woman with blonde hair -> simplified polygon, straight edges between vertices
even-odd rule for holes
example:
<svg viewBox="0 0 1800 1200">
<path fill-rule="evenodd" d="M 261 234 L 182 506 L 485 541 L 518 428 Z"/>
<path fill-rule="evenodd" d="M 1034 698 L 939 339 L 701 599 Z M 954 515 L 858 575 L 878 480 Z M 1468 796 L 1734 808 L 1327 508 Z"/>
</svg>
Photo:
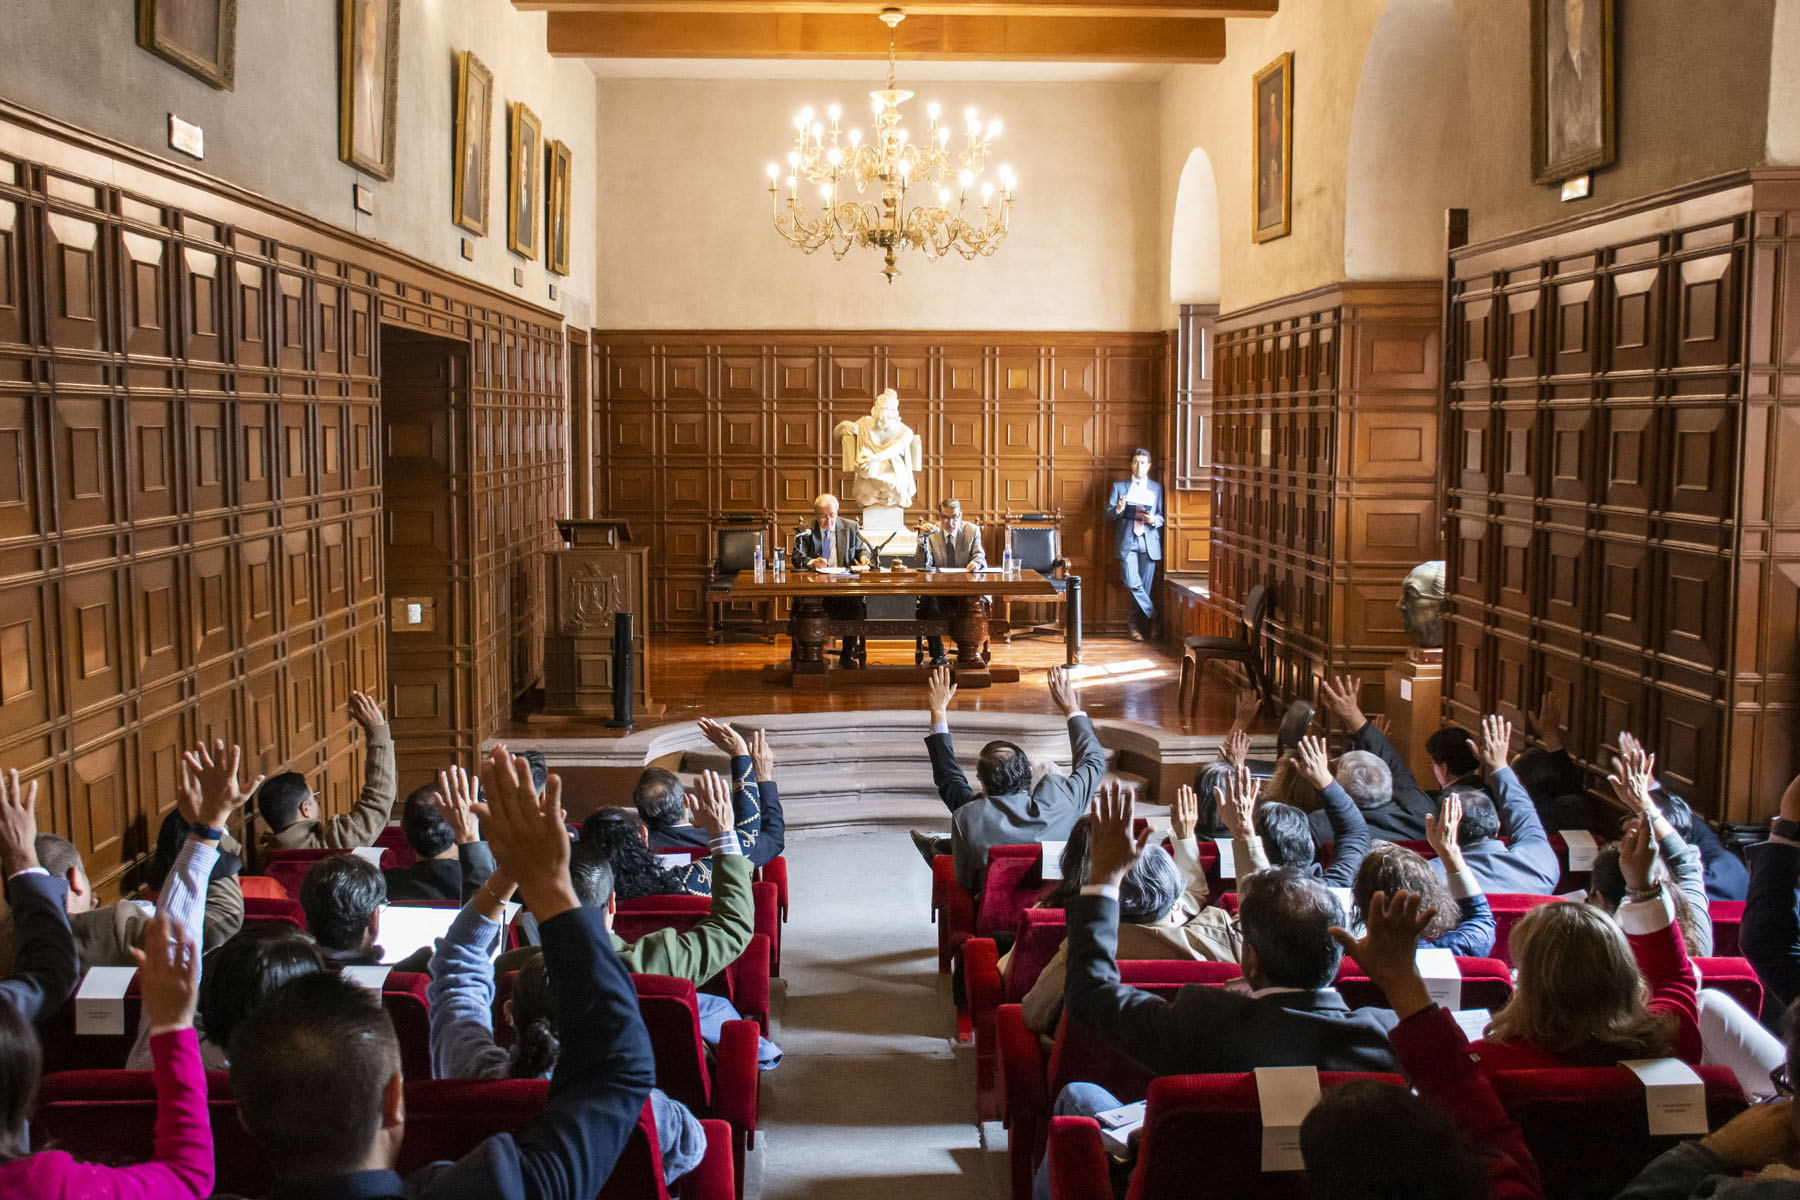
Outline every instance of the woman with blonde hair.
<svg viewBox="0 0 1800 1200">
<path fill-rule="evenodd" d="M 1594 905 L 1549 902 L 1531 910 L 1512 928 L 1509 943 L 1517 977 L 1512 999 L 1496 1015 L 1474 1050 L 1488 1070 L 1611 1065 L 1627 1059 L 1675 1056 L 1693 1064 L 1702 1061 L 1695 979 L 1670 897 L 1652 877 L 1656 854 L 1649 821 L 1630 821 L 1620 844 L 1620 864 L 1630 889 L 1616 919 Z"/>
</svg>

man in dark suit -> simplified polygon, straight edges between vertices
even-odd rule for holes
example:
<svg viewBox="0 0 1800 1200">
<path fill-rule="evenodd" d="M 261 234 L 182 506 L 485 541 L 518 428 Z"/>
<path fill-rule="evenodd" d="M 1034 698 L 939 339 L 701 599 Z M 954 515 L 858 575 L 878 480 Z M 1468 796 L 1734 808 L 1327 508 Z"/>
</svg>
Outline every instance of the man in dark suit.
<svg viewBox="0 0 1800 1200">
<path fill-rule="evenodd" d="M 938 854 L 951 853 L 957 883 L 972 892 L 979 892 L 991 846 L 1063 840 L 1085 809 L 1106 770 L 1106 759 L 1091 721 L 1079 707 L 1077 696 L 1065 670 L 1055 667 L 1048 673 L 1051 698 L 1067 720 L 1074 768 L 1068 777 L 1051 771 L 1033 786 L 1033 767 L 1022 749 L 1009 741 L 991 741 L 981 749 L 976 772 L 983 792 L 974 791 L 957 761 L 948 731 L 947 711 L 956 691 L 948 666 L 935 669 L 928 684 L 931 730 L 926 740 L 937 788 L 952 817 L 952 834 L 946 839 L 911 830 L 912 840 L 928 863 Z"/>
<path fill-rule="evenodd" d="M 814 501 L 815 520 L 811 525 L 797 532 L 794 539 L 793 556 L 796 567 L 810 569 L 843 568 L 869 564 L 870 556 L 856 521 L 838 515 L 838 499 L 830 493 L 821 493 Z M 867 612 L 861 598 L 838 597 L 824 600 L 824 609 L 828 617 L 835 619 L 861 619 Z M 863 639 L 857 636 L 845 636 L 839 664 L 847 669 L 860 658 Z"/>
<path fill-rule="evenodd" d="M 383 868 L 389 902 L 404 900 L 452 900 L 465 904 L 481 887 L 494 868 L 491 852 L 482 837 L 472 810 L 475 798 L 471 779 L 465 770 L 455 766 L 439 774 L 437 783 L 414 790 L 403 803 L 401 825 L 404 834 L 417 859 L 409 867 Z"/>
<path fill-rule="evenodd" d="M 1329 930 L 1345 925 L 1345 913 L 1326 885 L 1294 867 L 1281 867 L 1255 873 L 1240 882 L 1241 959 L 1248 991 L 1201 985 L 1186 986 L 1171 1000 L 1121 984 L 1115 956 L 1119 916 L 1118 887 L 1137 856 L 1131 831 L 1133 798 L 1131 790 L 1109 783 L 1095 801 L 1091 824 L 1089 882 L 1067 907 L 1068 935 L 1064 1009 L 1069 1019 L 1154 1075 L 1243 1072 L 1262 1066 L 1314 1066 L 1321 1070 L 1393 1072 L 1399 1069 L 1387 1033 L 1397 1022 L 1391 1010 L 1350 1009 L 1332 986 L 1343 952 Z M 1055 1115 L 1090 1115 L 1119 1105 L 1116 1099 L 1092 1084 L 1074 1083 L 1057 1098 Z M 1048 1197 L 1047 1171 L 1040 1170 L 1036 1195 Z"/>
<path fill-rule="evenodd" d="M 953 498 L 941 501 L 938 507 L 939 520 L 935 526 L 921 530 L 914 565 L 922 569 L 937 570 L 947 567 L 980 570 L 987 566 L 979 526 L 963 520 L 960 501 Z M 952 604 L 942 597 L 927 596 L 919 598 L 917 612 L 920 619 L 943 619 L 953 611 Z M 927 637 L 927 653 L 934 666 L 946 663 L 942 638 L 934 634 Z"/>
<path fill-rule="evenodd" d="M 1115 551 L 1121 562 L 1124 581 L 1135 602 L 1128 619 L 1128 630 L 1133 639 L 1141 642 L 1154 636 L 1155 609 L 1153 591 L 1156 565 L 1162 558 L 1163 495 L 1161 486 L 1149 477 L 1151 458 L 1147 448 L 1133 451 L 1130 479 L 1113 483 L 1103 515 L 1115 525 Z"/>
</svg>

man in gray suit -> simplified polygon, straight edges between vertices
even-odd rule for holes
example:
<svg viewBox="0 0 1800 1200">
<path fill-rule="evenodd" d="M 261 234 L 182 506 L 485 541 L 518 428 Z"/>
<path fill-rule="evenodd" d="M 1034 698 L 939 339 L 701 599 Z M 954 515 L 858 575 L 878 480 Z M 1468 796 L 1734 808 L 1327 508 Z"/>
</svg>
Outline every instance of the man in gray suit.
<svg viewBox="0 0 1800 1200">
<path fill-rule="evenodd" d="M 939 520 L 935 527 L 921 533 L 913 565 L 926 570 L 949 568 L 986 569 L 985 554 L 978 525 L 962 521 L 960 501 L 952 498 L 941 501 L 938 507 Z M 927 596 L 919 599 L 917 614 L 921 620 L 942 620 L 950 614 L 952 608 L 943 597 Z M 942 638 L 936 634 L 926 637 L 928 654 L 933 666 L 944 665 L 946 660 Z"/>
<path fill-rule="evenodd" d="M 992 846 L 1063 840 L 1084 811 L 1106 771 L 1106 759 L 1090 719 L 1079 707 L 1077 695 L 1063 667 L 1049 671 L 1049 688 L 1054 705 L 1066 716 L 1074 766 L 1068 777 L 1051 771 L 1033 786 L 1033 768 L 1022 748 L 1008 741 L 991 741 L 981 749 L 976 770 L 982 792 L 973 791 L 955 756 L 947 725 L 948 706 L 957 691 L 947 666 L 934 671 L 928 687 L 931 727 L 926 742 L 940 796 L 952 815 L 952 834 L 946 839 L 911 830 L 913 841 L 928 863 L 938 854 L 951 853 L 957 883 L 978 894 Z"/>
<path fill-rule="evenodd" d="M 1154 583 L 1157 564 L 1162 558 L 1163 495 L 1161 486 L 1149 477 L 1151 458 L 1148 450 L 1140 448 L 1132 454 L 1130 479 L 1113 483 L 1103 515 L 1115 524 L 1115 549 L 1121 565 L 1124 582 L 1134 601 L 1128 616 L 1128 633 L 1136 641 L 1153 639 L 1155 626 Z"/>
<path fill-rule="evenodd" d="M 796 567 L 809 569 L 850 567 L 869 564 L 869 552 L 855 520 L 838 515 L 838 499 L 830 493 L 821 493 L 814 501 L 815 520 L 812 525 L 797 532 L 794 539 L 793 556 Z M 824 601 L 825 614 L 835 619 L 859 619 L 867 615 L 863 599 L 852 597 L 834 597 Z M 848 669 L 856 662 L 863 640 L 860 636 L 845 636 L 839 664 Z"/>
</svg>

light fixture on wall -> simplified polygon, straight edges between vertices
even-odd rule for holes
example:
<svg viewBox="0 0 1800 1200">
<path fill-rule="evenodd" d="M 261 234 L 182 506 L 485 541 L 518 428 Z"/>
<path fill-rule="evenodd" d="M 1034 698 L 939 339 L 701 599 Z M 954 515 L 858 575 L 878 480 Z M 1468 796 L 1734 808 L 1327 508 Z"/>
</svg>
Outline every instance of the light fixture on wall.
<svg viewBox="0 0 1800 1200">
<path fill-rule="evenodd" d="M 916 249 L 931 261 L 954 251 L 966 259 L 991 255 L 1008 233 L 1015 180 L 1009 166 L 998 167 L 999 184 L 980 180 L 1002 122 L 981 123 L 974 108 L 966 109 L 964 139 L 959 152 L 951 153 L 952 132 L 935 102 L 928 106 L 929 126 L 924 139 L 915 141 L 901 125 L 900 106 L 915 94 L 895 87 L 895 29 L 905 16 L 900 9 L 888 8 L 878 18 L 890 29 L 887 87 L 873 92 L 874 138 L 864 143 L 859 129 L 840 132 L 840 109 L 834 104 L 827 111 L 829 129 L 808 106 L 795 118 L 796 146 L 787 159 L 785 204 L 778 189 L 784 173 L 774 162 L 768 168 L 773 221 L 777 232 L 790 244 L 809 254 L 825 246 L 841 261 L 852 246 L 877 247 L 886 251 L 883 272 L 890 284 L 898 273 L 897 250 Z M 799 195 L 802 185 L 818 186 L 823 208 L 815 214 Z M 908 204 L 909 193 L 924 189 L 931 202 Z M 868 202 L 850 197 L 854 193 L 879 192 Z M 979 198 L 979 208 L 971 204 L 971 188 Z"/>
</svg>

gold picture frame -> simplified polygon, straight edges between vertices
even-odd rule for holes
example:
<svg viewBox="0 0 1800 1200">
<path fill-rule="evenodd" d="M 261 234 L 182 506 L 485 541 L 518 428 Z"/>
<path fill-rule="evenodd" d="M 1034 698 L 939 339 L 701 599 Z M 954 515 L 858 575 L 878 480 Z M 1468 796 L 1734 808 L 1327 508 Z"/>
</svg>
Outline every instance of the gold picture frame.
<svg viewBox="0 0 1800 1200">
<path fill-rule="evenodd" d="M 452 219 L 455 224 L 478 236 L 485 236 L 488 231 L 490 204 L 491 155 L 491 126 L 493 91 L 493 75 L 470 50 L 458 52 L 453 174 Z"/>
<path fill-rule="evenodd" d="M 1291 232 L 1292 96 L 1293 53 L 1285 52 L 1256 73 L 1253 79 L 1252 110 L 1252 238 L 1259 243 L 1285 236 Z"/>
<path fill-rule="evenodd" d="M 340 159 L 384 181 L 393 178 L 397 132 L 397 86 L 401 0 L 340 0 Z"/>
<path fill-rule="evenodd" d="M 219 90 L 235 90 L 235 32 L 237 0 L 137 0 L 137 44 Z"/>
<path fill-rule="evenodd" d="M 1532 169 L 1534 183 L 1558 185 L 1568 179 L 1617 161 L 1616 145 L 1613 0 L 1531 0 Z M 1569 16 L 1574 15 L 1578 23 L 1571 27 Z"/>
<path fill-rule="evenodd" d="M 555 274 L 566 276 L 570 273 L 571 193 L 572 156 L 568 147 L 560 141 L 551 141 L 546 148 L 545 159 L 547 172 L 545 229 L 545 260 L 547 268 Z"/>
<path fill-rule="evenodd" d="M 540 209 L 539 192 L 543 185 L 541 122 L 523 102 L 514 101 L 510 106 L 509 137 L 507 238 L 509 249 L 529 260 L 537 259 L 537 222 Z"/>
</svg>

